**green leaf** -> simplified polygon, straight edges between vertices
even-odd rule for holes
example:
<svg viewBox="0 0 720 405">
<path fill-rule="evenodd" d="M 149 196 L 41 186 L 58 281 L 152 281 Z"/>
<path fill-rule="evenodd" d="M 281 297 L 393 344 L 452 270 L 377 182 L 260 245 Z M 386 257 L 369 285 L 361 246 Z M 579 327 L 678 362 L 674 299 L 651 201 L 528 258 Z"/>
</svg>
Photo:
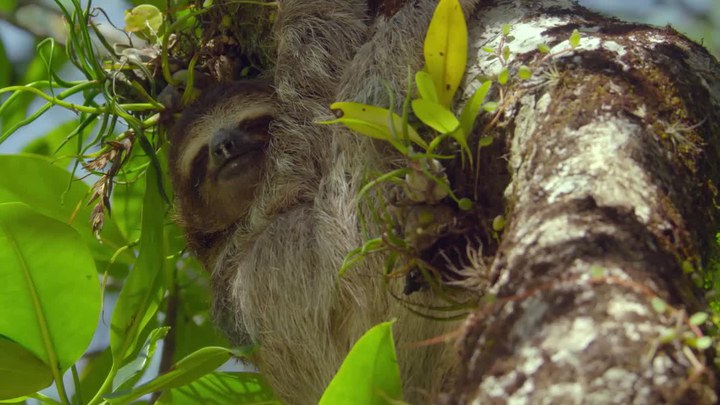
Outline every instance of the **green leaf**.
<svg viewBox="0 0 720 405">
<path fill-rule="evenodd" d="M 275 396 L 260 375 L 256 373 L 237 373 L 215 372 L 207 375 L 188 385 L 165 391 L 159 398 L 156 404 L 161 405 L 185 405 L 208 404 L 216 405 L 257 404 L 279 405 L 280 401 Z"/>
<path fill-rule="evenodd" d="M 651 305 L 655 311 L 659 313 L 663 313 L 667 310 L 668 306 L 666 302 L 660 298 L 658 297 L 653 297 L 651 301 Z"/>
<path fill-rule="evenodd" d="M 407 150 L 400 141 L 402 134 L 403 126 L 402 117 L 383 108 L 352 102 L 336 102 L 329 107 L 333 110 L 337 110 L 340 118 L 322 123 L 329 124 L 340 123 L 362 134 L 373 138 L 387 141 L 400 150 L 404 149 L 406 154 Z M 408 125 L 408 139 L 426 149 L 427 144 L 412 127 Z M 392 130 L 390 126 L 390 117 L 392 117 Z"/>
<path fill-rule="evenodd" d="M 124 18 L 126 32 L 135 33 L 154 34 L 158 33 L 163 21 L 163 17 L 161 11 L 155 6 L 148 4 L 141 4 L 126 12 Z"/>
<path fill-rule="evenodd" d="M 75 213 L 76 207 L 87 195 L 89 188 L 84 182 L 74 181 L 68 190 L 71 175 L 65 169 L 55 166 L 50 158 L 30 155 L 1 155 L 0 160 L 0 173 L 22 173 L 22 176 L 16 175 L 8 175 L 0 176 L 0 203 L 9 202 L 24 202 L 40 213 L 65 223 L 72 223 L 73 228 L 78 231 L 92 251 L 96 261 L 107 261 L 119 247 L 128 244 L 112 220 L 106 220 L 102 235 L 102 244 L 95 239 L 89 223 L 92 207 L 83 206 Z M 121 262 L 130 263 L 134 258 L 130 251 L 118 257 Z"/>
<path fill-rule="evenodd" d="M 36 392 L 52 384 L 53 378 L 51 370 L 45 363 L 32 353 L 20 345 L 10 340 L 0 337 L 0 400 L 7 400 Z"/>
<path fill-rule="evenodd" d="M 412 109 L 416 116 L 425 124 L 443 134 L 448 134 L 457 129 L 460 124 L 458 120 L 453 113 L 443 106 L 430 100 L 422 99 L 417 99 L 412 101 Z"/>
<path fill-rule="evenodd" d="M 503 68 L 499 74 L 497 79 L 499 84 L 502 85 L 506 85 L 509 80 L 510 76 L 509 69 L 507 68 Z"/>
<path fill-rule="evenodd" d="M 485 103 L 482 107 L 483 109 L 484 110 L 488 112 L 494 112 L 498 107 L 498 103 L 493 101 Z"/>
<path fill-rule="evenodd" d="M 492 82 L 488 80 L 481 85 L 473 94 L 464 106 L 460 115 L 460 127 L 465 136 L 466 137 L 470 136 L 471 133 L 478 115 L 481 110 L 485 99 L 490 89 Z"/>
<path fill-rule="evenodd" d="M 524 65 L 521 65 L 518 71 L 518 77 L 522 80 L 527 80 L 531 78 L 532 78 L 532 71 L 528 66 Z"/>
<path fill-rule="evenodd" d="M 0 11 L 11 14 L 15 9 L 17 4 L 17 0 L 5 0 L 1 2 L 0 3 Z"/>
<path fill-rule="evenodd" d="M 228 349 L 220 347 L 205 347 L 191 354 L 180 361 L 168 372 L 138 387 L 129 392 L 124 392 L 114 393 L 105 397 L 110 404 L 126 404 L 149 393 L 173 388 L 185 385 L 213 371 L 232 357 L 234 352 Z"/>
<path fill-rule="evenodd" d="M 116 364 L 122 364 L 125 359 L 138 349 L 138 341 L 143 330 L 154 317 L 162 297 L 163 292 L 161 288 L 163 271 L 165 264 L 165 246 L 163 230 L 165 207 L 158 185 L 158 174 L 154 165 L 149 165 L 147 171 L 146 188 L 143 206 L 142 221 L 142 232 L 137 262 L 127 279 L 120 294 L 112 317 L 110 329 L 110 345 L 112 349 L 113 359 Z"/>
<path fill-rule="evenodd" d="M 711 347 L 712 345 L 712 338 L 708 336 L 698 337 L 694 342 L 694 347 L 699 350 L 705 350 Z"/>
<path fill-rule="evenodd" d="M 570 46 L 574 49 L 578 47 L 580 44 L 581 36 L 578 30 L 576 28 L 572 33 L 569 39 Z"/>
<path fill-rule="evenodd" d="M 541 43 L 542 44 L 538 44 L 537 48 L 540 53 L 545 54 L 546 54 L 550 53 L 551 49 L 550 48 L 547 44 Z"/>
<path fill-rule="evenodd" d="M 473 201 L 468 198 L 461 198 L 458 202 L 458 206 L 461 210 L 465 211 L 469 211 L 473 206 Z"/>
<path fill-rule="evenodd" d="M 493 219 L 492 223 L 492 227 L 494 231 L 499 232 L 505 229 L 506 225 L 506 220 L 504 216 L 500 215 L 498 215 Z"/>
<path fill-rule="evenodd" d="M 438 97 L 435 84 L 431 76 L 427 72 L 423 71 L 418 71 L 415 76 L 416 85 L 421 98 L 437 103 L 438 103 Z"/>
<path fill-rule="evenodd" d="M 353 347 L 321 398 L 319 405 L 386 404 L 393 400 L 402 400 L 402 387 L 392 335 L 392 322 L 386 322 L 375 326 L 363 335 Z"/>
<path fill-rule="evenodd" d="M 479 147 L 486 147 L 492 145 L 493 141 L 494 143 L 494 138 L 491 136 L 484 136 L 479 139 L 478 144 Z"/>
<path fill-rule="evenodd" d="M 511 30 L 511 25 L 507 23 L 503 24 L 501 29 L 502 31 L 502 35 L 504 36 L 508 36 Z"/>
<path fill-rule="evenodd" d="M 691 324 L 697 326 L 699 326 L 703 324 L 707 321 L 709 317 L 707 313 L 701 312 L 697 312 L 690 317 L 689 322 Z"/>
<path fill-rule="evenodd" d="M 25 204 L 17 203 L 2 203 L 0 207 L 0 296 L 0 308 L 6 309 L 0 319 L 0 334 L 20 344 L 53 368 L 64 371 L 80 358 L 90 342 L 99 318 L 101 301 L 100 288 L 94 263 L 87 247 L 75 230 L 68 225 L 38 213 Z"/>
<path fill-rule="evenodd" d="M 424 43 L 424 56 L 427 70 L 435 84 L 440 104 L 449 107 L 466 69 L 468 40 L 467 28 L 465 18 L 458 0 L 441 0 L 436 8 L 429 26 Z"/>
</svg>

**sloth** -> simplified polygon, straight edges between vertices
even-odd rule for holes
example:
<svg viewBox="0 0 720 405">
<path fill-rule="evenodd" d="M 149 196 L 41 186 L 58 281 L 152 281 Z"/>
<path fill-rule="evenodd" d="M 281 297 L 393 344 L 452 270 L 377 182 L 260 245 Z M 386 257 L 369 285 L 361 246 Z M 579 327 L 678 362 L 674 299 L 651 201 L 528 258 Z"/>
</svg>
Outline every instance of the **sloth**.
<svg viewBox="0 0 720 405">
<path fill-rule="evenodd" d="M 277 60 L 271 84 L 260 81 L 224 83 L 203 90 L 202 96 L 186 109 L 170 135 L 170 173 L 175 192 L 178 222 L 185 230 L 189 247 L 211 273 L 213 309 L 218 324 L 234 344 L 259 344 L 253 361 L 276 393 L 287 404 L 315 404 L 355 341 L 377 323 L 395 319 L 394 333 L 406 399 L 413 403 L 428 403 L 442 388 L 456 359 L 451 346 L 444 344 L 417 344 L 444 335 L 458 327 L 457 323 L 436 321 L 407 309 L 434 306 L 440 301 L 430 290 L 419 291 L 399 301 L 404 281 L 383 278 L 381 257 L 369 257 L 342 276 L 337 274 L 347 253 L 362 244 L 363 234 L 359 225 L 359 209 L 355 197 L 368 172 L 394 168 L 399 158 L 381 146 L 336 126 L 319 125 L 315 122 L 334 117 L 327 107 L 334 101 L 356 101 L 377 105 L 388 105 L 389 99 L 383 80 L 403 99 L 408 65 L 420 69 L 424 33 L 437 2 L 430 0 L 410 1 L 393 16 L 369 18 L 365 0 L 280 0 L 274 33 L 277 44 Z M 473 10 L 478 0 L 463 1 L 466 16 Z"/>
<path fill-rule="evenodd" d="M 184 111 L 171 133 L 170 158 L 170 171 L 173 187 L 178 201 L 175 205 L 178 223 L 184 229 L 189 249 L 195 253 L 206 268 L 211 268 L 213 252 L 217 250 L 230 227 L 240 221 L 247 213 L 261 176 L 266 151 L 270 138 L 268 129 L 276 110 L 274 93 L 269 83 L 259 80 L 248 80 L 241 82 L 223 83 L 206 88 L 195 102 Z"/>
</svg>

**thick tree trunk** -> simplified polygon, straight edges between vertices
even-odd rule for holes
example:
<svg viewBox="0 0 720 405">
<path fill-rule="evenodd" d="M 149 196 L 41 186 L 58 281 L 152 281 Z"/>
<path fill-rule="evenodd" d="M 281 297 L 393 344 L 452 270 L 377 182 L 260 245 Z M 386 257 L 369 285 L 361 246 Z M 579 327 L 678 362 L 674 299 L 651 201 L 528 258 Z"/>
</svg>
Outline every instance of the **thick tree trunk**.
<svg viewBox="0 0 720 405">
<path fill-rule="evenodd" d="M 505 138 L 511 182 L 505 193 L 508 223 L 491 267 L 493 303 L 482 307 L 467 320 L 459 345 L 463 361 L 454 389 L 443 399 L 450 403 L 621 403 L 717 403 L 716 387 L 708 353 L 693 346 L 693 341 L 703 333 L 688 321 L 688 315 L 705 307 L 700 287 L 706 279 L 702 271 L 716 255 L 718 159 L 720 127 L 720 65 L 706 50 L 670 29 L 657 29 L 601 17 L 566 1 L 496 1 L 481 8 L 470 23 L 473 61 L 468 77 L 493 76 L 502 69 L 500 59 L 489 60 L 481 47 L 498 47 L 502 24 L 512 25 L 509 70 L 514 71 L 523 64 L 533 67 L 534 78 L 505 86 L 503 112 L 498 136 Z M 568 39 L 575 28 L 583 35 L 578 48 L 571 51 Z M 535 50 L 541 42 L 551 46 L 550 57 Z M 663 312 L 660 300 L 670 305 Z"/>
</svg>

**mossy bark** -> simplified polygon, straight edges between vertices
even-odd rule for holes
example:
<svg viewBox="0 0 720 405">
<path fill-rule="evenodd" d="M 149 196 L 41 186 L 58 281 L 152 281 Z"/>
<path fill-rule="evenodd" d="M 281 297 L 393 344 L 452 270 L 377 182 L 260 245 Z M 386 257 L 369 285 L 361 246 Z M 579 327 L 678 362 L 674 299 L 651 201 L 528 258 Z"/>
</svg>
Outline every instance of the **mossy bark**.
<svg viewBox="0 0 720 405">
<path fill-rule="evenodd" d="M 492 265 L 490 293 L 496 296 L 494 303 L 483 306 L 467 319 L 459 346 L 463 361 L 454 388 L 443 399 L 449 403 L 716 403 L 717 398 L 710 356 L 690 343 L 702 333 L 688 322 L 687 315 L 707 307 L 702 287 L 715 287 L 710 273 L 703 272 L 716 251 L 718 162 L 720 126 L 720 65 L 706 50 L 669 28 L 653 28 L 602 17 L 565 1 L 495 1 L 481 9 L 470 23 L 473 45 L 469 77 L 496 75 L 503 67 L 500 59 L 489 60 L 481 47 L 498 47 L 502 24 L 512 25 L 508 66 L 513 73 L 522 65 L 530 66 L 535 74 L 529 81 L 512 80 L 503 90 L 502 114 L 495 130 L 505 141 L 511 179 L 505 193 L 508 223 Z M 579 46 L 573 50 L 567 40 L 575 28 L 583 35 Z M 541 42 L 552 48 L 549 56 L 536 51 Z M 670 306 L 659 312 L 659 299 Z"/>
</svg>

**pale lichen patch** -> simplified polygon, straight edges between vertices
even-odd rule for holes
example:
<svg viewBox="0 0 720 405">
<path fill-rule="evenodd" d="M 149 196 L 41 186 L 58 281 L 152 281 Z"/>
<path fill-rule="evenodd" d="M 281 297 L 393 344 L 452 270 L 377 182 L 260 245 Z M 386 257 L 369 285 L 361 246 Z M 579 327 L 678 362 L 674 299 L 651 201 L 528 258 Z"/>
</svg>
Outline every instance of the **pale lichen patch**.
<svg viewBox="0 0 720 405">
<path fill-rule="evenodd" d="M 567 195 L 572 194 L 572 198 L 577 198 L 582 195 L 590 195 L 602 206 L 625 206 L 633 210 L 639 219 L 645 224 L 650 220 L 651 208 L 647 202 L 652 200 L 655 190 L 642 167 L 632 159 L 618 159 L 618 155 L 624 155 L 631 135 L 639 136 L 640 128 L 627 120 L 610 116 L 601 117 L 571 133 L 572 129 L 566 129 L 568 138 L 576 139 L 577 143 L 573 154 L 565 159 L 562 172 L 548 178 L 542 185 L 547 195 L 548 202 L 552 204 Z M 564 167 L 575 168 L 571 172 Z M 613 165 L 608 165 L 610 161 L 617 162 Z"/>
<path fill-rule="evenodd" d="M 585 350 L 598 336 L 597 326 L 592 318 L 588 317 L 578 317 L 571 321 L 562 319 L 557 321 L 555 325 L 549 328 L 550 332 L 541 343 L 540 347 L 547 352 L 552 354 L 551 358 L 553 362 L 572 362 L 578 357 L 574 354 Z"/>
<path fill-rule="evenodd" d="M 607 313 L 617 320 L 622 320 L 626 319 L 631 315 L 636 315 L 640 317 L 645 317 L 649 313 L 646 306 L 635 301 L 631 301 L 628 296 L 620 296 L 608 302 Z"/>
</svg>

